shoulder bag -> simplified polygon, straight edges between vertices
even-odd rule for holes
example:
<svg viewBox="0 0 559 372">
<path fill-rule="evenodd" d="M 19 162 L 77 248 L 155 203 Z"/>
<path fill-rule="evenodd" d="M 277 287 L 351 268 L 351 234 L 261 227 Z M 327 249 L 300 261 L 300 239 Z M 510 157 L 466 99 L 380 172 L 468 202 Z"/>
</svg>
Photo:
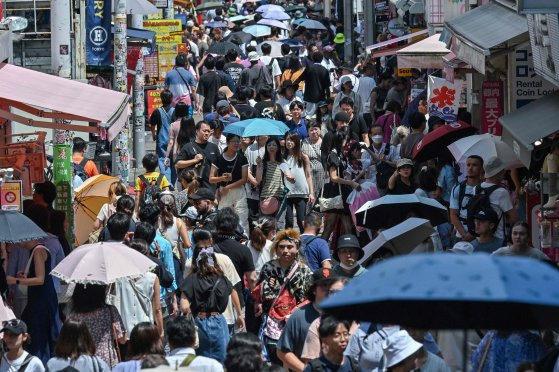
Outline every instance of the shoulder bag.
<svg viewBox="0 0 559 372">
<path fill-rule="evenodd" d="M 333 187 L 331 180 L 330 183 L 325 184 L 321 190 L 321 194 L 319 198 L 319 204 L 320 212 L 325 212 L 335 210 L 343 210 L 344 204 L 341 190 L 341 186 L 338 182 L 338 189 L 339 193 L 335 196 L 331 197 L 324 197 L 324 189 L 329 185 L 331 185 L 327 187 Z"/>
</svg>

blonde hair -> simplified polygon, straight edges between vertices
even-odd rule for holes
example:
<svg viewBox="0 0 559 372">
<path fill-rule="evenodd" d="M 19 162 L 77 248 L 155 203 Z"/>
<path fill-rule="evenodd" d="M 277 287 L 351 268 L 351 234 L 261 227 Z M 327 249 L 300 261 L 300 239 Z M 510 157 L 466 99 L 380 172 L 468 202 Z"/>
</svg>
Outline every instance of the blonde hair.
<svg viewBox="0 0 559 372">
<path fill-rule="evenodd" d="M 126 185 L 119 181 L 114 181 L 116 182 L 111 183 L 109 187 L 108 194 L 109 199 L 112 200 L 114 195 L 116 197 L 128 194 Z"/>
<path fill-rule="evenodd" d="M 271 254 L 272 256 L 276 254 L 277 247 L 279 243 L 280 242 L 284 240 L 292 241 L 296 243 L 297 249 L 301 248 L 300 247 L 301 241 L 301 237 L 300 233 L 292 229 L 285 229 L 277 233 L 271 248 Z"/>
</svg>

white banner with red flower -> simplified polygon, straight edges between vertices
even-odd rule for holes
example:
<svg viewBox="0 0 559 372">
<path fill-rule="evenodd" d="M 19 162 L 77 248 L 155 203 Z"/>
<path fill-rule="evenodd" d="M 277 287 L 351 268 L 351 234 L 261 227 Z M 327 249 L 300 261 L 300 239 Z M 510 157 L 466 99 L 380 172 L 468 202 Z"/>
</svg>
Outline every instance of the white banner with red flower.
<svg viewBox="0 0 559 372">
<path fill-rule="evenodd" d="M 462 84 L 462 80 L 454 80 L 454 83 L 448 81 L 444 79 L 430 76 L 428 78 L 428 97 L 429 115 L 439 117 L 443 119 L 447 122 L 455 122 L 457 119 L 457 115 L 460 101 L 460 97 Z"/>
</svg>

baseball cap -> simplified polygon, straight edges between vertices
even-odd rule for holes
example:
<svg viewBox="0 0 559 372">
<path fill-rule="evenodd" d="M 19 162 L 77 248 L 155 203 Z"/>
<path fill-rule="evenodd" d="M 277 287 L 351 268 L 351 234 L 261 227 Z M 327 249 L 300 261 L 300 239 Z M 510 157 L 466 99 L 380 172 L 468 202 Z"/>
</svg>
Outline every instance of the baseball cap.
<svg viewBox="0 0 559 372">
<path fill-rule="evenodd" d="M 198 213 L 195 207 L 193 206 L 192 206 L 188 208 L 187 209 L 183 215 L 180 216 L 183 217 L 184 217 L 190 220 L 196 220 L 198 217 Z"/>
<path fill-rule="evenodd" d="M 259 61 L 260 57 L 258 53 L 254 51 L 248 54 L 248 57 L 249 61 L 253 62 L 254 61 Z"/>
<path fill-rule="evenodd" d="M 480 210 L 474 215 L 474 219 L 488 221 L 495 223 L 499 222 L 499 218 L 496 212 L 491 208 L 484 208 Z"/>
<path fill-rule="evenodd" d="M 0 331 L 0 332 L 4 332 L 7 331 L 17 335 L 24 333 L 27 333 L 27 326 L 25 322 L 19 319 L 11 319 L 13 320 L 5 321 L 2 323 L 3 327 Z"/>
<path fill-rule="evenodd" d="M 492 157 L 486 162 L 484 164 L 485 177 L 488 178 L 492 177 L 496 175 L 507 167 L 505 165 L 499 157 L 495 156 L 493 157 Z"/>
<path fill-rule="evenodd" d="M 350 121 L 350 117 L 349 116 L 346 112 L 342 111 L 340 111 L 335 115 L 334 120 L 337 121 L 341 121 L 348 122 Z"/>
<path fill-rule="evenodd" d="M 397 161 L 397 168 L 399 168 L 406 165 L 413 167 L 413 163 L 412 160 L 406 158 L 402 158 Z"/>
<path fill-rule="evenodd" d="M 188 20 L 186 24 L 187 27 L 194 27 L 194 22 L 192 20 Z"/>
<path fill-rule="evenodd" d="M 454 246 L 448 251 L 455 253 L 468 254 L 472 254 L 474 250 L 474 248 L 472 244 L 468 242 L 462 241 L 460 241 L 454 244 Z"/>
<path fill-rule="evenodd" d="M 207 188 L 200 188 L 197 192 L 191 195 L 189 195 L 189 199 L 196 200 L 214 200 L 215 196 L 215 193 L 211 190 Z"/>
<path fill-rule="evenodd" d="M 319 101 L 317 105 L 320 109 L 320 107 L 324 107 L 328 106 L 328 103 L 325 101 L 320 101 L 320 103 Z"/>
<path fill-rule="evenodd" d="M 219 110 L 220 108 L 229 107 L 230 105 L 228 101 L 226 100 L 221 100 L 216 103 L 216 110 Z"/>
<path fill-rule="evenodd" d="M 353 86 L 353 83 L 350 77 L 351 76 L 345 75 L 343 75 L 340 79 L 340 84 L 343 85 L 348 82 L 351 82 Z"/>
</svg>

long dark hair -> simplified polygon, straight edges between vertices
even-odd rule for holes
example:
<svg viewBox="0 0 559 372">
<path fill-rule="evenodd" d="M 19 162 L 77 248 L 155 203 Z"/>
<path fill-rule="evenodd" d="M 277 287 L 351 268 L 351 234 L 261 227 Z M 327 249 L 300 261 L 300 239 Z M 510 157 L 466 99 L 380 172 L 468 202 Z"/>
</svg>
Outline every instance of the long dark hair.
<svg viewBox="0 0 559 372">
<path fill-rule="evenodd" d="M 107 290 L 107 286 L 98 284 L 76 284 L 72 297 L 72 311 L 78 313 L 87 313 L 108 306 L 105 301 Z"/>
<path fill-rule="evenodd" d="M 59 358 L 72 358 L 73 360 L 77 359 L 80 355 L 87 355 L 91 356 L 95 355 L 96 347 L 91 335 L 91 334 L 83 320 L 79 320 L 67 319 L 64 323 L 59 334 L 54 351 L 54 355 Z"/>
<path fill-rule="evenodd" d="M 294 142 L 294 146 L 292 150 L 293 156 L 298 166 L 301 167 L 304 165 L 303 156 L 303 154 L 301 150 L 301 138 L 299 134 L 297 133 L 291 132 L 293 133 L 288 133 L 285 138 L 285 141 L 290 140 Z M 288 152 L 289 154 L 289 149 Z"/>
<path fill-rule="evenodd" d="M 263 161 L 264 164 L 269 161 L 270 161 L 270 157 L 268 152 L 267 145 L 271 142 L 275 142 L 277 146 L 278 149 L 276 153 L 276 158 L 275 160 L 280 163 L 284 161 L 283 155 L 282 154 L 282 150 L 279 139 L 275 137 L 270 137 L 266 143 L 265 147 L 265 151 Z"/>
<path fill-rule="evenodd" d="M 176 140 L 179 150 L 187 143 L 191 140 L 195 138 L 195 123 L 193 117 L 185 117 L 181 119 L 180 125 L 180 129 L 177 135 L 177 139 Z"/>
<path fill-rule="evenodd" d="M 163 230 L 173 227 L 174 217 L 178 216 L 176 207 L 175 198 L 173 194 L 168 192 L 164 192 L 159 195 L 158 202 L 158 206 L 160 210 L 160 219 L 162 226 Z"/>
</svg>

